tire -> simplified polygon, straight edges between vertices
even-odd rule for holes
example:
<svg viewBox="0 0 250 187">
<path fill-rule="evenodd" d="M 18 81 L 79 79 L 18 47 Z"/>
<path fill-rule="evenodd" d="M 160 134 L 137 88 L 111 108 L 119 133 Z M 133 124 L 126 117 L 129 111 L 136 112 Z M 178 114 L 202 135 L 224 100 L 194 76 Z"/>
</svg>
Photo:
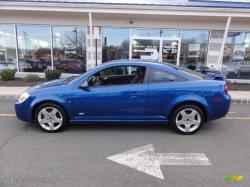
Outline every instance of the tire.
<svg viewBox="0 0 250 187">
<path fill-rule="evenodd" d="M 68 122 L 67 116 L 64 110 L 59 105 L 52 103 L 44 103 L 46 104 L 42 104 L 36 109 L 35 116 L 35 121 L 36 123 L 40 128 L 42 130 L 45 132 L 52 133 L 60 132 L 62 130 L 67 126 Z"/>
<path fill-rule="evenodd" d="M 203 110 L 199 107 L 193 104 L 183 104 L 175 109 L 172 114 L 170 122 L 174 129 L 179 133 L 185 135 L 190 135 L 195 133 L 198 132 L 203 125 L 204 123 L 204 114 Z"/>
</svg>

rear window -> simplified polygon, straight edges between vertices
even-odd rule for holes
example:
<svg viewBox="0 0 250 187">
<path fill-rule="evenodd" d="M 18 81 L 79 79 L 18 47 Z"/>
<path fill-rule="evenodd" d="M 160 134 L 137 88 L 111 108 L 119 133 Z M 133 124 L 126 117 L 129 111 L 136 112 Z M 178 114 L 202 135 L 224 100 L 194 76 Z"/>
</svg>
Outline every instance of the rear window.
<svg viewBox="0 0 250 187">
<path fill-rule="evenodd" d="M 178 71 L 182 72 L 183 73 L 187 74 L 187 75 L 197 79 L 203 79 L 207 76 L 199 72 L 192 70 L 182 67 L 181 67 L 174 65 L 166 63 L 161 63 L 167 65 L 177 70 Z"/>
<path fill-rule="evenodd" d="M 166 82 L 180 82 L 185 81 L 185 79 L 176 75 L 174 75 L 168 72 L 155 69 L 151 69 L 149 82 L 153 83 Z"/>
</svg>

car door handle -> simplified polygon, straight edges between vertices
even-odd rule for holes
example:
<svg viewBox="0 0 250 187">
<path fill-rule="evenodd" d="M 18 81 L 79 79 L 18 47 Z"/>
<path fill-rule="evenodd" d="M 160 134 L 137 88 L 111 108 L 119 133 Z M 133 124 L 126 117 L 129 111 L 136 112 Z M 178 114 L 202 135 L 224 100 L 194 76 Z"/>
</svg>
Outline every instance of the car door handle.
<svg viewBox="0 0 250 187">
<path fill-rule="evenodd" d="M 130 96 L 133 97 L 141 96 L 141 94 L 142 93 L 138 92 L 134 91 L 136 92 L 130 92 Z"/>
</svg>

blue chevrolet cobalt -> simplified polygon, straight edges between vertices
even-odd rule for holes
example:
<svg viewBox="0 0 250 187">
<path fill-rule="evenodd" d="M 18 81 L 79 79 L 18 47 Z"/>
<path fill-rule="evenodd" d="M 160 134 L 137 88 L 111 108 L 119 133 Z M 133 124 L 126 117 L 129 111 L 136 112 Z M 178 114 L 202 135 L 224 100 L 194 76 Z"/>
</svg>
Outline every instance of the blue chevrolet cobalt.
<svg viewBox="0 0 250 187">
<path fill-rule="evenodd" d="M 65 79 L 56 80 L 32 87 L 25 92 L 21 94 L 15 105 L 16 114 L 19 119 L 24 121 L 35 122 L 44 132 L 58 132 L 70 124 L 92 122 L 128 122 L 145 122 L 169 124 L 179 133 L 188 135 L 197 132 L 203 125 L 206 122 L 220 118 L 226 115 L 230 106 L 230 97 L 228 93 L 228 89 L 224 81 L 213 80 L 209 80 L 203 75 L 194 71 L 167 64 L 150 62 L 122 60 L 106 63 L 75 78 L 70 77 Z"/>
</svg>

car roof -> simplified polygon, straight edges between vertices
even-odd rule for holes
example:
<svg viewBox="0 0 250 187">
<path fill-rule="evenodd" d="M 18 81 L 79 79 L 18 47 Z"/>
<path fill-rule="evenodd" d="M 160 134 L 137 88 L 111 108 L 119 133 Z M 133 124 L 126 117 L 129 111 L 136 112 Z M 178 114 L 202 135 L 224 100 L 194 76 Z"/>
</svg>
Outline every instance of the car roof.
<svg viewBox="0 0 250 187">
<path fill-rule="evenodd" d="M 153 67 L 161 69 L 166 69 L 166 68 L 173 71 L 174 70 L 175 70 L 172 66 L 167 64 L 168 63 L 160 63 L 156 61 L 144 60 L 126 60 L 122 59 L 124 60 L 116 60 L 110 61 L 106 63 L 102 64 L 105 66 L 110 65 L 110 66 L 117 65 L 115 66 L 120 65 L 140 65 Z"/>
<path fill-rule="evenodd" d="M 102 65 L 100 65 L 104 68 L 115 66 L 124 65 L 140 65 L 152 68 L 155 68 L 160 70 L 167 71 L 188 79 L 191 80 L 197 80 L 197 76 L 198 77 L 202 78 L 204 78 L 204 77 L 201 73 L 195 72 L 186 68 L 163 62 L 152 61 L 146 60 L 129 60 L 124 59 L 120 60 L 115 60 L 107 62 Z M 183 73 L 182 71 L 184 71 L 188 73 Z M 193 74 L 193 76 L 191 75 L 189 74 Z M 182 70 L 181 71 L 177 71 L 180 70 Z M 196 78 L 194 78 L 195 76 Z"/>
</svg>

